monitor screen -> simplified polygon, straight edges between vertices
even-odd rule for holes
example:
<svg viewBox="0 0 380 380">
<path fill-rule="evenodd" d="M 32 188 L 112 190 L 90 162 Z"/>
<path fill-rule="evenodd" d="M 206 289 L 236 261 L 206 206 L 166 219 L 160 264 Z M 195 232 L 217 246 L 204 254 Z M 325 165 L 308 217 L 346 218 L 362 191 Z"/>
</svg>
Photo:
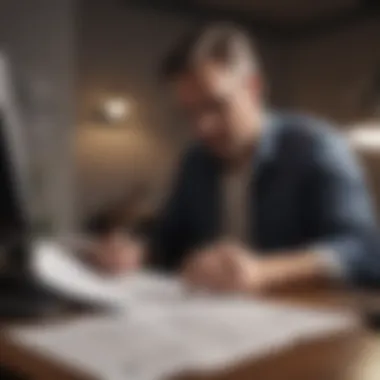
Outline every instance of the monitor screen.
<svg viewBox="0 0 380 380">
<path fill-rule="evenodd" d="M 9 234 L 17 232 L 21 230 L 25 227 L 25 223 L 18 198 L 18 191 L 13 170 L 14 169 L 13 164 L 10 158 L 10 153 L 8 144 L 4 135 L 5 124 L 3 116 L 0 111 L 0 239 L 2 240 L 6 239 Z"/>
<path fill-rule="evenodd" d="M 28 230 L 29 212 L 27 207 L 26 166 L 27 162 L 26 155 L 26 149 L 23 139 L 23 131 L 17 107 L 15 103 L 14 90 L 10 73 L 10 66 L 4 55 L 0 53 L 0 249 L 2 267 L 18 267 L 25 264 L 28 260 L 25 247 L 25 242 L 29 241 L 27 236 Z"/>
</svg>

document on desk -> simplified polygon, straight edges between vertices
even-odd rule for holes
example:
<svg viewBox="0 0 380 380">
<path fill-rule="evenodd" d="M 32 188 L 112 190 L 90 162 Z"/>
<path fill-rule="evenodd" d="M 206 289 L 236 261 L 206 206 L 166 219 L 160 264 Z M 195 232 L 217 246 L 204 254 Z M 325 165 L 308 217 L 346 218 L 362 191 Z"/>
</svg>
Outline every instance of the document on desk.
<svg viewBox="0 0 380 380">
<path fill-rule="evenodd" d="M 98 273 L 85 264 L 75 255 L 63 246 L 52 242 L 44 242 L 35 246 L 32 266 L 35 275 L 44 284 L 77 300 L 92 303 L 122 311 L 134 304 L 137 299 L 139 303 L 143 298 L 151 304 L 156 302 L 161 304 L 177 299 L 183 295 L 182 287 L 178 282 L 175 287 L 171 281 L 167 281 L 164 277 L 152 274 L 126 275 L 117 276 Z"/>
<path fill-rule="evenodd" d="M 157 275 L 139 274 L 124 283 L 124 292 L 133 296 L 124 298 L 129 306 L 124 311 L 101 316 L 88 317 L 66 323 L 13 330 L 9 332 L 11 338 L 17 344 L 28 347 L 69 367 L 103 380 L 157 380 L 166 379 L 183 371 L 209 371 L 220 370 L 248 359 L 254 360 L 285 349 L 300 341 L 306 341 L 348 331 L 355 326 L 355 319 L 348 315 L 304 308 L 292 307 L 263 300 L 231 296 L 215 297 L 210 295 L 189 293 L 175 279 L 163 278 Z"/>
</svg>

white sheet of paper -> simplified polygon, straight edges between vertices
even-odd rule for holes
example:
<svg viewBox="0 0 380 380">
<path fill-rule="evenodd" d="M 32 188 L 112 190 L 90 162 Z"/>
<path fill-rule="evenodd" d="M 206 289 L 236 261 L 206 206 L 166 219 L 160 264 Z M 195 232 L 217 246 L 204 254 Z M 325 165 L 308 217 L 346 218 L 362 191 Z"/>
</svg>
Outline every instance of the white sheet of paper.
<svg viewBox="0 0 380 380">
<path fill-rule="evenodd" d="M 208 371 L 223 368 L 248 358 L 254 359 L 285 348 L 301 340 L 312 339 L 347 330 L 354 326 L 355 320 L 350 316 L 340 314 L 286 306 L 266 301 L 233 297 L 214 297 L 187 293 L 176 280 L 148 274 L 140 274 L 129 278 L 115 280 L 110 287 L 108 281 L 102 296 L 113 289 L 117 289 L 117 301 L 129 305 L 123 311 L 99 317 L 91 317 L 59 325 L 20 329 L 10 331 L 10 337 L 17 343 L 31 348 L 100 379 L 111 380 L 162 380 L 181 371 L 191 370 Z M 75 286 L 87 285 L 87 294 L 99 289 L 89 285 L 91 278 L 87 278 L 87 284 L 81 283 L 79 278 Z"/>
<path fill-rule="evenodd" d="M 152 274 L 146 274 L 115 276 L 108 276 L 97 273 L 83 263 L 73 254 L 62 246 L 53 242 L 46 241 L 36 245 L 33 258 L 33 270 L 36 276 L 46 285 L 76 299 L 122 309 L 128 308 L 137 299 L 140 303 L 143 299 L 148 303 L 156 302 L 161 303 L 170 302 L 183 296 L 183 291 L 182 287 L 178 282 L 174 287 L 172 282 L 163 277 Z"/>
</svg>

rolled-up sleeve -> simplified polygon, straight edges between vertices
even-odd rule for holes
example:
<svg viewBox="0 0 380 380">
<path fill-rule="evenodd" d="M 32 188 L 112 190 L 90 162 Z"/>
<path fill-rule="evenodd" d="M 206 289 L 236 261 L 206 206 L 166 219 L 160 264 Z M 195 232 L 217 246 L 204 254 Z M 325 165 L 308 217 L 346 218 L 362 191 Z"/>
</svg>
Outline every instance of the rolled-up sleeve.
<svg viewBox="0 0 380 380">
<path fill-rule="evenodd" d="M 348 145 L 339 135 L 325 133 L 320 135 L 316 140 L 312 154 L 311 167 L 309 174 L 311 188 L 313 213 L 318 239 L 313 243 L 313 248 L 317 249 L 322 258 L 330 269 L 332 274 L 341 277 L 350 282 L 362 281 L 364 279 L 377 278 L 380 282 L 380 257 L 377 227 L 370 198 L 362 171 Z"/>
</svg>

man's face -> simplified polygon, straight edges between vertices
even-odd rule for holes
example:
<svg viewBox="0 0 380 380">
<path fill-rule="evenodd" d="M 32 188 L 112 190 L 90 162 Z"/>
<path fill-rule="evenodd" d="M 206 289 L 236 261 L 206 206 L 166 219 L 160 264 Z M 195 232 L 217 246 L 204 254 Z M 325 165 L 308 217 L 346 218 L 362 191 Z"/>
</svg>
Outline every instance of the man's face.
<svg viewBox="0 0 380 380">
<path fill-rule="evenodd" d="M 192 72 L 182 74 L 175 82 L 176 93 L 181 107 L 189 118 L 194 135 L 217 156 L 224 158 L 231 158 L 237 155 L 253 141 L 257 132 L 257 117 L 260 110 L 260 95 L 259 80 L 253 75 L 243 75 L 239 72 L 233 71 L 214 63 L 204 64 Z"/>
</svg>

